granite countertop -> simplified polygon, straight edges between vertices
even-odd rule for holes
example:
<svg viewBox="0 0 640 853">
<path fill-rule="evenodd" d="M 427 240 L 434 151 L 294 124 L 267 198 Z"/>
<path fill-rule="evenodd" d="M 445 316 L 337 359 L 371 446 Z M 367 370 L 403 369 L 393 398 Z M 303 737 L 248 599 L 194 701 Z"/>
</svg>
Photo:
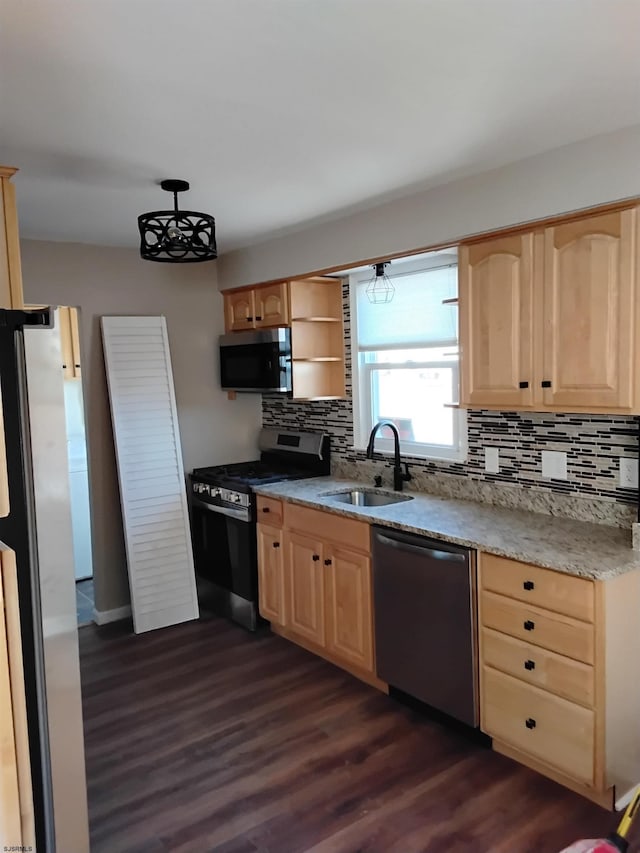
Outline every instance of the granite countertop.
<svg viewBox="0 0 640 853">
<path fill-rule="evenodd" d="M 543 514 L 502 508 L 470 501 L 440 498 L 425 493 L 407 492 L 414 499 L 390 505 L 374 507 L 358 507 L 342 503 L 328 496 L 327 492 L 346 491 L 355 487 L 374 490 L 369 485 L 348 480 L 323 477 L 264 485 L 254 489 L 257 493 L 345 516 L 428 536 L 575 575 L 600 580 L 606 580 L 636 569 L 640 569 L 640 551 L 631 550 L 631 531 L 598 524 L 559 518 Z M 384 493 L 386 489 L 375 489 Z"/>
</svg>

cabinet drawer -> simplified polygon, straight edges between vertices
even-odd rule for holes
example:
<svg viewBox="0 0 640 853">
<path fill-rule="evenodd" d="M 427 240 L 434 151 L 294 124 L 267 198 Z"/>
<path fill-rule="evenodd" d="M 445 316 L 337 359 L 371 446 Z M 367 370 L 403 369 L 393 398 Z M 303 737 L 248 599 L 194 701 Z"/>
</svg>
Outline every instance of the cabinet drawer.
<svg viewBox="0 0 640 853">
<path fill-rule="evenodd" d="M 271 526 L 281 527 L 283 520 L 283 507 L 280 500 L 257 495 L 257 513 L 258 515 L 257 522 L 267 524 Z"/>
<path fill-rule="evenodd" d="M 524 563 L 488 554 L 481 553 L 481 588 L 488 590 L 585 621 L 594 622 L 594 585 L 592 581 Z"/>
<path fill-rule="evenodd" d="M 285 503 L 285 515 L 286 527 L 291 530 L 299 531 L 328 541 L 332 543 L 341 544 L 368 554 L 370 550 L 370 529 L 367 523 L 344 517 L 338 515 L 293 504 Z"/>
<path fill-rule="evenodd" d="M 483 591 L 481 595 L 481 625 L 504 633 L 585 663 L 594 664 L 594 630 L 592 625 L 552 612 L 531 606 L 495 593 Z"/>
<path fill-rule="evenodd" d="M 559 697 L 484 666 L 482 670 L 482 729 L 488 734 L 536 758 L 578 780 L 587 784 L 592 784 L 594 775 L 594 712 Z"/>
<path fill-rule="evenodd" d="M 482 663 L 490 666 L 570 700 L 592 708 L 594 702 L 594 671 L 592 666 L 585 664 L 487 628 L 482 628 Z"/>
</svg>

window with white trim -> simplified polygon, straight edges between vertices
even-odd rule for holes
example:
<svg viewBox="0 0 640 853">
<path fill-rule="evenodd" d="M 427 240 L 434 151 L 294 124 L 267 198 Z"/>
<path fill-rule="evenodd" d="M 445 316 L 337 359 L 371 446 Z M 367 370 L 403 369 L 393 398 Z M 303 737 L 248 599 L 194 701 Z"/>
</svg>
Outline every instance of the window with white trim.
<svg viewBox="0 0 640 853">
<path fill-rule="evenodd" d="M 466 459 L 466 412 L 450 406 L 459 400 L 458 314 L 456 303 L 449 300 L 457 300 L 457 255 L 436 253 L 418 261 L 394 262 L 385 269 L 395 289 L 392 301 L 385 303 L 370 303 L 366 291 L 374 273 L 370 270 L 350 275 L 354 415 L 354 443 L 356 448 L 366 448 L 371 429 L 380 420 L 391 420 L 398 427 L 402 453 L 413 456 L 460 461 Z M 375 451 L 392 452 L 393 442 L 389 430 L 380 430 L 376 438 Z"/>
</svg>

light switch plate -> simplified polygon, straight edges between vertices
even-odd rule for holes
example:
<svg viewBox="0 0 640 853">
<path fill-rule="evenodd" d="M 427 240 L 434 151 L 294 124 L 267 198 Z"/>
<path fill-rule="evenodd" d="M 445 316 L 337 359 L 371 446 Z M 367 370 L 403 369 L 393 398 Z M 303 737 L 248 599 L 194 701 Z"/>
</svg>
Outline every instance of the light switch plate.
<svg viewBox="0 0 640 853">
<path fill-rule="evenodd" d="M 626 457 L 619 457 L 619 484 L 621 488 L 638 488 L 638 459 Z"/>
<path fill-rule="evenodd" d="M 566 452 L 560 451 L 542 451 L 541 455 L 542 459 L 542 477 L 549 479 L 567 479 L 567 456 Z"/>
<path fill-rule="evenodd" d="M 495 447 L 485 447 L 485 471 L 489 473 L 499 473 L 500 468 L 499 465 L 499 449 Z"/>
</svg>

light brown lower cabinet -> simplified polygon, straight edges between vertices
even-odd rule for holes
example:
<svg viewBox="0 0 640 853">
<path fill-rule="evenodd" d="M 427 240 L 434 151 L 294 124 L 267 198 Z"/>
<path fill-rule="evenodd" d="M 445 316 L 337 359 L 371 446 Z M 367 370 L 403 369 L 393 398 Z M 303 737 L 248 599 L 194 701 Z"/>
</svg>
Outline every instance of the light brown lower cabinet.
<svg viewBox="0 0 640 853">
<path fill-rule="evenodd" d="M 373 671 L 371 577 L 369 557 L 338 545 L 327 543 L 324 550 L 325 635 L 326 648 L 335 656 L 367 671 Z"/>
<path fill-rule="evenodd" d="M 0 838 L 4 845 L 22 845 L 22 833 L 20 821 L 20 804 L 18 780 L 18 772 L 11 691 L 10 668 L 7 640 L 2 575 L 0 572 L 0 646 L 0 694 L 4 697 L 0 705 L 0 826 L 5 837 Z"/>
<path fill-rule="evenodd" d="M 283 558 L 282 533 L 280 528 L 259 524 L 257 528 L 258 564 L 259 611 L 264 618 L 272 622 L 284 624 L 286 619 Z"/>
<path fill-rule="evenodd" d="M 325 600 L 323 584 L 323 542 L 316 537 L 286 530 L 284 535 L 285 551 L 285 586 L 287 593 L 289 616 L 286 626 L 299 635 L 321 646 L 325 646 Z"/>
<path fill-rule="evenodd" d="M 6 448 L 3 411 L 1 392 L 0 394 L 0 517 L 5 517 L 9 514 L 10 508 Z"/>
<path fill-rule="evenodd" d="M 34 817 L 23 670 L 15 553 L 7 549 L 0 549 L 0 698 L 0 804 L 0 843 L 6 849 L 34 849 Z"/>
<path fill-rule="evenodd" d="M 629 671 L 629 662 L 640 659 L 639 605 L 640 601 L 640 570 L 602 581 L 581 578 L 481 552 L 478 563 L 481 729 L 493 738 L 493 747 L 608 808 L 640 782 L 640 680 Z"/>
<path fill-rule="evenodd" d="M 382 689 L 387 687 L 374 676 L 373 622 L 369 541 L 369 526 L 365 523 L 286 503 L 279 509 L 271 499 L 258 497 L 259 608 L 261 615 L 271 622 L 273 630 L 317 653 Z M 283 518 L 283 529 L 273 525 L 275 518 Z M 266 516 L 269 524 L 262 523 Z"/>
</svg>

